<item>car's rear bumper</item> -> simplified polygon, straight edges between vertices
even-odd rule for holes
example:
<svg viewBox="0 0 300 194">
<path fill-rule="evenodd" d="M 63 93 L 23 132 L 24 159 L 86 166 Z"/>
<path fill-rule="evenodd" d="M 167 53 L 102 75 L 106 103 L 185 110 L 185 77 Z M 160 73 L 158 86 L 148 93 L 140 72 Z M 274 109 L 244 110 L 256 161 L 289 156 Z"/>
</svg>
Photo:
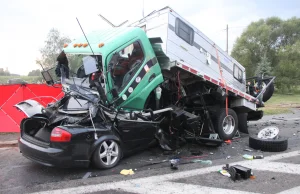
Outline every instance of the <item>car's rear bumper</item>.
<svg viewBox="0 0 300 194">
<path fill-rule="evenodd" d="M 48 147 L 42 147 L 31 143 L 21 138 L 20 138 L 18 143 L 20 151 L 23 155 L 25 157 L 37 163 L 47 166 L 53 166 L 65 168 L 72 167 L 88 167 L 90 162 L 88 161 L 90 160 L 73 160 L 70 154 L 68 150 L 67 151 L 60 149 Z"/>
</svg>

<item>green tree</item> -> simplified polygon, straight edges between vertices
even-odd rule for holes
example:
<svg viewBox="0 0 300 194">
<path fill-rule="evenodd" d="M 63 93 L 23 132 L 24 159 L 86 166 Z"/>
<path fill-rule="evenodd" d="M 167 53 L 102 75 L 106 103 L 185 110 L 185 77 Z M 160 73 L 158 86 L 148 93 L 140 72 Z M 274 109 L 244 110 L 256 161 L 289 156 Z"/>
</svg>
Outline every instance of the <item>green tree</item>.
<svg viewBox="0 0 300 194">
<path fill-rule="evenodd" d="M 42 64 L 44 67 L 48 68 L 52 67 L 56 65 L 56 59 L 58 55 L 59 55 L 63 48 L 63 45 L 71 42 L 70 38 L 65 36 L 62 36 L 58 30 L 53 28 L 49 32 L 46 40 L 45 41 L 45 46 L 39 50 L 42 56 L 41 59 L 40 59 L 36 61 L 38 64 Z"/>
<path fill-rule="evenodd" d="M 300 40 L 298 40 L 295 44 L 291 45 L 287 45 L 280 48 L 279 53 L 280 62 L 279 63 L 275 70 L 276 70 L 276 74 L 277 78 L 276 77 L 278 87 L 280 88 L 282 92 L 291 92 L 298 87 L 299 87 L 300 83 Z"/>
<path fill-rule="evenodd" d="M 258 63 L 255 73 L 255 75 L 271 75 L 271 64 L 265 54 L 261 59 L 262 60 Z"/>
<path fill-rule="evenodd" d="M 38 69 L 34 70 L 33 70 L 28 73 L 28 76 L 41 76 L 41 71 Z"/>
<path fill-rule="evenodd" d="M 293 17 L 287 20 L 283 20 L 277 17 L 273 17 L 264 19 L 254 22 L 253 21 L 236 41 L 232 51 L 231 55 L 245 67 L 247 71 L 247 76 L 253 76 L 256 70 L 259 63 L 265 54 L 270 61 L 272 69 L 273 69 L 278 65 L 280 60 L 278 55 L 279 49 L 285 46 L 294 44 L 298 40 L 300 39 L 300 18 Z"/>
</svg>

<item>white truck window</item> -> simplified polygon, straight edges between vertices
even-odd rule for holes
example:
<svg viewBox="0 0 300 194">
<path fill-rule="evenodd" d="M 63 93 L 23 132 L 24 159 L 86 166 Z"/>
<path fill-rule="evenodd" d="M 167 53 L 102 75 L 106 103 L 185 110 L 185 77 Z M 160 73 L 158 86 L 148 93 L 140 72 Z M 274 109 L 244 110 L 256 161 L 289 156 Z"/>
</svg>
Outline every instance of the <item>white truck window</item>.
<svg viewBox="0 0 300 194">
<path fill-rule="evenodd" d="M 178 36 L 185 41 L 191 45 L 193 45 L 194 39 L 194 30 L 189 26 L 178 18 L 176 19 L 175 28 L 175 32 L 177 36 Z"/>
<path fill-rule="evenodd" d="M 238 80 L 238 81 L 242 83 L 243 79 L 243 73 L 241 69 L 235 64 L 234 65 L 234 78 Z"/>
</svg>

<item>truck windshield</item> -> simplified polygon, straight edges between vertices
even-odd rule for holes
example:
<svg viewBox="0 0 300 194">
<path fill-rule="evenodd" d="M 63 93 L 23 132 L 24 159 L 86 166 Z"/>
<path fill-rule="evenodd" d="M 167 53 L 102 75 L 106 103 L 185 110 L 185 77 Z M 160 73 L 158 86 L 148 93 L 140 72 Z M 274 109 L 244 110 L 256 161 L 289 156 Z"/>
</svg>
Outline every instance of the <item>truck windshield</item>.
<svg viewBox="0 0 300 194">
<path fill-rule="evenodd" d="M 142 63 L 144 59 L 144 54 L 141 46 L 139 42 L 137 41 L 136 41 L 115 54 L 112 58 L 109 64 L 112 68 L 111 69 L 111 75 L 113 86 L 119 93 L 123 87 L 130 81 L 137 71 Z"/>
</svg>

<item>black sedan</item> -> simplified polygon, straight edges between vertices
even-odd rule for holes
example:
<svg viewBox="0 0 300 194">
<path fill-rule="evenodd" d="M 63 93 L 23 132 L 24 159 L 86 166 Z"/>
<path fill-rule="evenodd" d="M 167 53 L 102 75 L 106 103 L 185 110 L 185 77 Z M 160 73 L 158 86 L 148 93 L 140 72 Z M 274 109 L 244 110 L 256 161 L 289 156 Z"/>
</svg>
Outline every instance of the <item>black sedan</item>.
<svg viewBox="0 0 300 194">
<path fill-rule="evenodd" d="M 83 99 L 74 99 L 74 97 L 66 95 L 63 99 L 53 104 L 46 108 L 42 107 L 39 103 L 33 100 L 29 100 L 19 103 L 16 107 L 26 113 L 28 117 L 22 120 L 21 125 L 21 136 L 19 140 L 19 147 L 22 154 L 27 158 L 33 161 L 47 166 L 70 167 L 87 167 L 92 163 L 99 168 L 111 168 L 117 165 L 121 158 L 125 155 L 148 147 L 155 139 L 155 134 L 157 130 L 157 126 L 155 122 L 146 121 L 137 119 L 138 120 L 123 119 L 120 117 L 114 120 L 109 120 L 103 121 L 99 115 L 92 116 L 91 105 L 83 102 Z M 78 109 L 74 108 L 74 102 L 85 104 L 87 107 L 82 106 Z M 109 115 L 113 117 L 117 115 Z"/>
</svg>

